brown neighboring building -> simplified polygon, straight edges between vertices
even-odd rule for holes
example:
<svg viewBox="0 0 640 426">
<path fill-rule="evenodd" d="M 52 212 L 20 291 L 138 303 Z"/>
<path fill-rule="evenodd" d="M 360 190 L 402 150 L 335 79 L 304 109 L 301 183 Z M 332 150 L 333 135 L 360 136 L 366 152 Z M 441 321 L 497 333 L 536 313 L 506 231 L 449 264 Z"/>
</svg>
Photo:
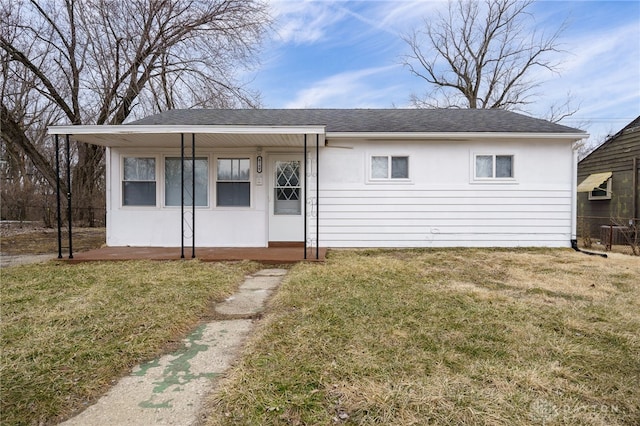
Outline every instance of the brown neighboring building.
<svg viewBox="0 0 640 426">
<path fill-rule="evenodd" d="M 618 240 L 623 236 L 619 233 L 631 226 L 640 226 L 639 212 L 640 192 L 639 188 L 640 172 L 640 116 L 639 116 L 578 163 L 577 180 L 578 184 L 577 217 L 578 236 L 605 239 L 609 238 L 609 225 L 617 225 L 612 237 L 614 244 L 623 242 Z"/>
</svg>

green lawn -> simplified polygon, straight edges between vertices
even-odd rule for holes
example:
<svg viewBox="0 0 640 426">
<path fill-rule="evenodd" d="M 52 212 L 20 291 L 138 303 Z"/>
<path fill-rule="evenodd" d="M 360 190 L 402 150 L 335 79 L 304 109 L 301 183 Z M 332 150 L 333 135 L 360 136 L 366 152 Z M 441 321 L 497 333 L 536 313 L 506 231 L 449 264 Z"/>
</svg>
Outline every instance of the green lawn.
<svg viewBox="0 0 640 426">
<path fill-rule="evenodd" d="M 458 250 L 372 251 L 334 251 L 325 264 L 300 264 L 293 268 L 270 304 L 270 311 L 252 338 L 241 362 L 230 373 L 210 402 L 210 424 L 257 425 L 284 424 L 507 425 L 640 425 L 640 258 L 613 254 L 608 260 L 564 250 Z"/>
<path fill-rule="evenodd" d="M 259 266 L 249 263 L 209 264 L 196 261 L 181 262 L 118 262 L 67 264 L 54 262 L 5 268 L 1 272 L 1 320 L 0 325 L 2 357 L 0 368 L 0 423 L 4 425 L 29 424 L 53 424 L 105 392 L 114 381 L 138 363 L 152 358 L 179 341 L 205 315 L 211 312 L 213 302 L 223 300 L 241 283 L 246 273 L 254 271 Z"/>
</svg>

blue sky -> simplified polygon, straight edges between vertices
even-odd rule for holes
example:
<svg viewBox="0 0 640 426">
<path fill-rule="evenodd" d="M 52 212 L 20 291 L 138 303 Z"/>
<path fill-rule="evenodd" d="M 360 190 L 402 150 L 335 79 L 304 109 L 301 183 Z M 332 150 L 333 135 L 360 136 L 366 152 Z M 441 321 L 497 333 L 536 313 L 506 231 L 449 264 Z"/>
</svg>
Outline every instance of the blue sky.
<svg viewBox="0 0 640 426">
<path fill-rule="evenodd" d="M 342 1 L 314 0 L 310 1 L 270 0 L 276 21 L 273 32 L 263 47 L 259 67 L 253 74 L 251 86 L 261 92 L 263 105 L 267 108 L 375 108 L 408 107 L 411 93 L 422 94 L 426 89 L 424 81 L 410 74 L 400 63 L 402 55 L 408 53 L 408 45 L 400 38 L 446 7 L 446 2 L 395 0 Z M 540 94 L 535 103 L 527 108 L 527 114 L 545 117 L 551 104 L 564 101 L 569 93 L 580 111 L 562 124 L 584 129 L 592 135 L 590 142 L 594 143 L 619 130 L 640 114 L 640 0 L 625 1 L 538 1 L 531 9 L 538 30 L 553 31 L 565 20 L 568 24 L 560 39 L 563 49 L 559 74 L 542 72 L 534 78 L 544 83 L 535 91 Z"/>
</svg>

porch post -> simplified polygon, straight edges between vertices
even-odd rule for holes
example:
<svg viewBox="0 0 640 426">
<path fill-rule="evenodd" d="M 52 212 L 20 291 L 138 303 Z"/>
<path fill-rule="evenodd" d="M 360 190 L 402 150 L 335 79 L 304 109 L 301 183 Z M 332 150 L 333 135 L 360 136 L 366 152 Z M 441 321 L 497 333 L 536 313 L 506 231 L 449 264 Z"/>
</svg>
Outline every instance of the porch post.
<svg viewBox="0 0 640 426">
<path fill-rule="evenodd" d="M 319 258 L 319 134 L 316 134 L 316 260 L 320 259 Z"/>
<path fill-rule="evenodd" d="M 308 200 L 307 195 L 308 194 L 307 189 L 307 144 L 307 135 L 305 132 L 304 137 L 304 157 L 303 155 L 304 161 L 304 183 L 303 187 L 304 195 L 303 197 L 304 203 L 304 259 L 307 260 L 307 223 L 308 215 L 307 211 L 308 209 L 307 200 Z"/>
<path fill-rule="evenodd" d="M 58 134 L 55 134 L 55 150 L 56 178 L 56 190 L 57 224 L 57 233 L 58 255 L 58 259 L 62 259 L 62 239 L 61 230 L 62 226 L 61 211 L 61 198 L 60 191 L 61 193 L 60 182 L 60 169 L 59 146 L 59 138 Z"/>
<path fill-rule="evenodd" d="M 69 133 L 66 136 L 66 158 L 67 180 L 67 197 L 68 219 L 69 255 L 69 259 L 73 259 L 72 242 L 72 204 L 71 183 L 70 150 L 70 146 Z"/>
<path fill-rule="evenodd" d="M 191 226 L 192 230 L 192 258 L 196 258 L 195 251 L 195 220 L 196 200 L 196 196 L 195 191 L 196 187 L 195 170 L 195 135 L 196 134 L 192 133 L 192 222 Z"/>
<path fill-rule="evenodd" d="M 180 161 L 181 169 L 181 212 L 180 216 L 181 226 L 181 254 L 180 258 L 184 260 L 184 199 L 184 135 L 185 134 L 181 133 L 181 163 Z"/>
</svg>

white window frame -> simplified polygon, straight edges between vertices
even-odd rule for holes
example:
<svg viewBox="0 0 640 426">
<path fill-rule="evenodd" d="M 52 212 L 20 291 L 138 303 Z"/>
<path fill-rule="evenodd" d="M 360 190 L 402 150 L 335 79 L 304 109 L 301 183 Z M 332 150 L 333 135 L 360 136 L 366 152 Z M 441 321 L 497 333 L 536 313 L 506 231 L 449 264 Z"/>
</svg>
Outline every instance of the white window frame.
<svg viewBox="0 0 640 426">
<path fill-rule="evenodd" d="M 369 154 L 367 166 L 368 174 L 368 181 L 371 183 L 411 183 L 411 156 L 407 154 Z M 392 158 L 407 158 L 407 178 L 392 178 Z M 387 177 L 381 178 L 373 177 L 373 157 L 387 157 Z"/>
<path fill-rule="evenodd" d="M 255 189 L 253 184 L 254 180 L 254 160 L 255 156 L 248 153 L 228 153 L 215 156 L 213 163 L 213 173 L 212 177 L 213 183 L 213 199 L 211 204 L 215 209 L 222 210 L 252 209 L 254 205 L 254 198 Z M 249 206 L 218 205 L 218 161 L 225 159 L 245 159 L 249 161 L 249 176 L 248 180 L 236 181 L 229 180 L 220 182 L 249 182 Z"/>
<path fill-rule="evenodd" d="M 128 209 L 157 209 L 159 206 L 159 194 L 160 186 L 162 183 L 160 178 L 159 159 L 157 155 L 147 155 L 143 153 L 137 154 L 136 152 L 131 154 L 124 154 L 120 156 L 120 173 L 119 186 L 120 198 L 119 202 L 121 208 Z M 133 182 L 155 182 L 155 205 L 128 205 L 124 203 L 125 194 L 124 193 L 124 183 L 128 181 L 125 180 L 125 161 L 127 158 L 154 159 L 154 173 L 155 181 L 130 181 Z"/>
<path fill-rule="evenodd" d="M 483 183 L 516 183 L 516 155 L 512 153 L 489 153 L 479 152 L 473 154 L 471 157 L 471 170 L 472 182 Z M 492 177 L 477 177 L 477 157 L 481 157 L 483 156 L 488 156 L 492 157 Z M 496 157 L 511 157 L 511 165 L 512 177 L 496 177 L 496 170 L 497 164 Z"/>
<path fill-rule="evenodd" d="M 606 189 L 602 187 L 602 183 L 599 187 L 600 190 L 603 190 L 607 191 L 605 195 L 593 195 L 595 188 L 588 192 L 588 199 L 591 200 L 611 200 L 611 196 L 612 192 L 611 190 L 612 186 L 612 177 L 611 177 L 607 179 L 606 184 Z M 603 184 L 605 183 L 604 181 Z"/>
</svg>

